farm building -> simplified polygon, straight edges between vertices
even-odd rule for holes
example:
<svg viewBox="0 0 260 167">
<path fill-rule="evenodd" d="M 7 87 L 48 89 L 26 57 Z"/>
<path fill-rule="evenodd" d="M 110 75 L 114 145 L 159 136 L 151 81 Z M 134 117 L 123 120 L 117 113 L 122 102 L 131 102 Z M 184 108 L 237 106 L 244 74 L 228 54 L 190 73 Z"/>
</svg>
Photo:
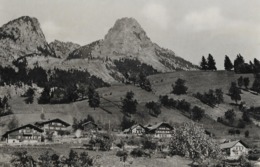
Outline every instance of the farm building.
<svg viewBox="0 0 260 167">
<path fill-rule="evenodd" d="M 244 142 L 240 140 L 235 140 L 237 141 L 234 141 L 223 143 L 220 145 L 220 148 L 224 154 L 229 159 L 237 159 L 242 155 L 247 155 L 249 150 L 248 147 Z"/>
<path fill-rule="evenodd" d="M 70 124 L 58 118 L 57 118 L 55 119 L 54 119 L 46 121 L 36 122 L 35 125 L 36 126 L 42 129 L 43 129 L 45 134 L 48 133 L 54 133 L 65 132 L 70 125 Z"/>
<path fill-rule="evenodd" d="M 141 135 L 145 134 L 145 127 L 140 124 L 137 124 L 133 125 L 133 126 L 129 128 L 124 130 L 123 132 L 126 134 L 128 134 Z"/>
<path fill-rule="evenodd" d="M 84 136 L 92 135 L 97 133 L 99 129 L 98 126 L 98 125 L 91 121 L 89 121 L 82 124 L 83 129 L 82 132 L 83 137 Z"/>
<path fill-rule="evenodd" d="M 172 137 L 172 133 L 173 127 L 167 123 L 162 122 L 151 126 L 147 126 L 146 128 L 147 130 L 147 134 L 149 134 L 156 138 L 168 138 Z"/>
<path fill-rule="evenodd" d="M 43 130 L 31 124 L 27 124 L 27 125 L 22 126 L 6 132 L 3 136 L 4 139 L 6 139 L 7 143 L 11 144 L 12 143 L 34 143 L 41 142 L 41 138 L 42 136 Z"/>
</svg>

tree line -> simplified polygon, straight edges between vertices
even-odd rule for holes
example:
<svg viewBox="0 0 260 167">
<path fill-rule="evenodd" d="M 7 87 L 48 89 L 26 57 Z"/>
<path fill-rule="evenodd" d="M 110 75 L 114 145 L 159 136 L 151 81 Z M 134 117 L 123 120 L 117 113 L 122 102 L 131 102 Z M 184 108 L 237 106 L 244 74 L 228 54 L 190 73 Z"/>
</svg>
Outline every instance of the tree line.
<svg viewBox="0 0 260 167">
<path fill-rule="evenodd" d="M 224 66 L 225 70 L 229 71 L 234 70 L 235 73 L 259 73 L 260 71 L 260 62 L 258 59 L 254 58 L 253 62 L 251 61 L 248 63 L 246 63 L 242 55 L 240 54 L 239 53 L 233 63 L 227 55 L 225 55 Z M 213 71 L 217 70 L 215 60 L 211 54 L 209 54 L 207 58 L 207 60 L 203 55 L 200 64 L 200 69 L 206 71 L 206 70 Z"/>
</svg>

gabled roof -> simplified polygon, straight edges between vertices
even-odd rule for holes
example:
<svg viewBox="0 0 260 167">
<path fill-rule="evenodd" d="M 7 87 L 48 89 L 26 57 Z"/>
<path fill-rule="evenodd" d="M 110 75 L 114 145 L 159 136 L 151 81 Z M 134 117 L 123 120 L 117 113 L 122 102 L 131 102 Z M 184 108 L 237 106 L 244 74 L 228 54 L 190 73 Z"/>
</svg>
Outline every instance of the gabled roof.
<svg viewBox="0 0 260 167">
<path fill-rule="evenodd" d="M 235 140 L 237 141 L 227 142 L 229 143 L 224 143 L 220 145 L 220 149 L 226 149 L 234 147 L 238 142 L 239 144 L 239 142 L 247 148 L 249 147 L 244 143 L 244 142 L 240 140 Z"/>
<path fill-rule="evenodd" d="M 158 123 L 152 126 L 146 128 L 150 131 L 151 131 L 155 130 L 161 126 L 164 125 L 170 128 L 171 129 L 173 129 L 173 127 L 167 123 L 163 122 L 159 122 L 161 123 Z"/>
<path fill-rule="evenodd" d="M 137 127 L 139 126 L 143 128 L 144 129 L 146 128 L 142 125 L 140 124 L 136 124 L 132 126 L 131 127 L 124 130 L 123 132 L 126 133 L 131 131 L 129 130 L 132 130 Z"/>
<path fill-rule="evenodd" d="M 88 121 L 84 123 L 83 122 L 82 126 L 89 125 L 87 124 L 92 124 L 96 126 L 98 126 L 98 125 L 91 121 Z"/>
<path fill-rule="evenodd" d="M 54 119 L 46 121 L 40 121 L 35 123 L 35 125 L 40 126 L 41 126 L 45 124 L 47 124 L 53 122 L 59 122 L 65 125 L 66 126 L 70 126 L 70 124 L 58 118 L 57 118 L 55 119 Z"/>
<path fill-rule="evenodd" d="M 9 135 L 8 134 L 13 132 L 16 131 L 17 131 L 24 128 L 29 127 L 36 130 L 40 132 L 43 132 L 43 130 L 39 128 L 38 127 L 31 124 L 28 124 L 23 126 L 7 131 L 3 136 Z"/>
</svg>

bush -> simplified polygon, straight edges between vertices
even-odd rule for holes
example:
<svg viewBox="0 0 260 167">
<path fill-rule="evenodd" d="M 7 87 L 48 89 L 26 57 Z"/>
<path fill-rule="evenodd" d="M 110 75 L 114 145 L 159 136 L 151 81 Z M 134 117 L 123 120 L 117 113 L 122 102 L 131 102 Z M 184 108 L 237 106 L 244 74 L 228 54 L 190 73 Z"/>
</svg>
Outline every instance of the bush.
<svg viewBox="0 0 260 167">
<path fill-rule="evenodd" d="M 246 125 L 244 121 L 240 119 L 237 127 L 239 128 L 243 128 L 241 129 L 245 128 Z"/>
<path fill-rule="evenodd" d="M 199 107 L 198 106 L 194 106 L 192 110 L 192 119 L 198 121 L 199 121 L 203 118 L 205 111 Z"/>
<path fill-rule="evenodd" d="M 256 161 L 260 158 L 259 155 L 250 154 L 248 157 L 248 160 Z"/>
<path fill-rule="evenodd" d="M 214 92 L 211 88 L 209 91 L 204 93 L 205 94 L 202 94 L 198 92 L 195 94 L 193 96 L 200 100 L 202 102 L 212 107 L 213 107 L 217 104 L 219 104 L 223 102 L 224 100 L 222 89 L 216 89 Z"/>
<path fill-rule="evenodd" d="M 147 155 L 144 151 L 144 150 L 140 148 L 136 148 L 132 150 L 130 154 L 132 155 L 130 156 L 137 157 L 142 157 L 146 155 Z"/>
<path fill-rule="evenodd" d="M 141 142 L 142 142 L 143 148 L 143 149 L 147 149 L 154 150 L 157 148 L 157 143 L 152 141 L 150 138 L 145 137 Z"/>
<path fill-rule="evenodd" d="M 248 138 L 249 136 L 249 131 L 247 131 L 249 130 L 245 131 L 245 137 Z"/>
</svg>

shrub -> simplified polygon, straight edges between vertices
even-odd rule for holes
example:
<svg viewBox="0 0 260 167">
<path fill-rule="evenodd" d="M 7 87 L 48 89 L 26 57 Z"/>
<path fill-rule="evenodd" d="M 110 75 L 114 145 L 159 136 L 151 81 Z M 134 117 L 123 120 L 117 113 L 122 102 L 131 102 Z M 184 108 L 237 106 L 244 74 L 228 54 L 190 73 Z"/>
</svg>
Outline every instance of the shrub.
<svg viewBox="0 0 260 167">
<path fill-rule="evenodd" d="M 245 128 L 246 125 L 244 121 L 240 119 L 238 123 L 238 128 Z"/>
<path fill-rule="evenodd" d="M 248 138 L 249 136 L 249 131 L 247 131 L 249 130 L 245 131 L 245 137 Z"/>
<path fill-rule="evenodd" d="M 205 111 L 199 107 L 198 106 L 194 106 L 192 110 L 192 119 L 198 121 L 199 121 L 203 118 Z"/>
<path fill-rule="evenodd" d="M 146 154 L 143 149 L 139 148 L 136 148 L 132 150 L 130 154 L 132 155 L 130 156 L 137 157 L 142 157 Z"/>
</svg>

